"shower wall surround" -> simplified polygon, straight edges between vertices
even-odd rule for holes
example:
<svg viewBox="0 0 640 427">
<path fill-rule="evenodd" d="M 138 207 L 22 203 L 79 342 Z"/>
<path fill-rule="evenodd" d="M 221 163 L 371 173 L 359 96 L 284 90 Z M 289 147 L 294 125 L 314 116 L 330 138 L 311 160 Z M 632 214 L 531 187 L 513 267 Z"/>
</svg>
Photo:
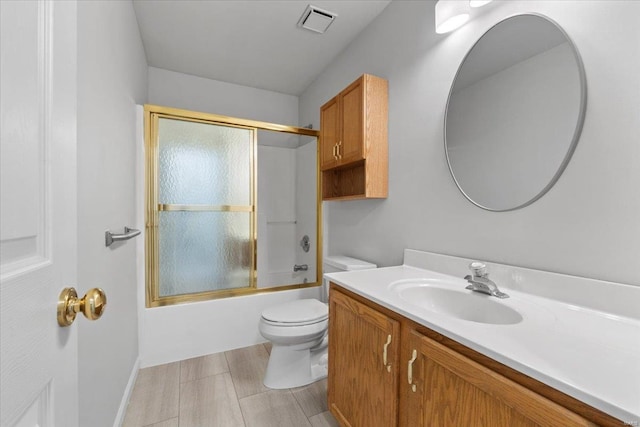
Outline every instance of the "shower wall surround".
<svg viewBox="0 0 640 427">
<path fill-rule="evenodd" d="M 640 28 L 637 24 L 640 2 L 626 1 L 514 1 L 491 2 L 461 29 L 445 35 L 434 33 L 434 2 L 393 1 L 314 82 L 300 97 L 300 122 L 319 126 L 319 107 L 336 92 L 365 71 L 389 80 L 389 196 L 387 200 L 324 203 L 325 252 L 356 256 L 384 266 L 401 264 L 404 247 L 611 281 L 640 285 L 640 201 L 637 184 L 640 180 L 640 145 L 637 137 L 640 133 Z M 560 25 L 574 41 L 584 63 L 588 90 L 587 109 L 583 131 L 572 158 L 560 179 L 549 192 L 528 207 L 510 212 L 487 212 L 473 205 L 459 192 L 448 170 L 444 148 L 443 129 L 445 105 L 456 72 L 466 53 L 484 32 L 503 19 L 516 14 L 533 12 L 546 15 Z"/>
<path fill-rule="evenodd" d="M 296 170 L 295 155 L 295 149 L 289 148 L 266 146 L 258 146 L 258 192 L 260 196 L 260 202 L 258 206 L 258 267 L 257 288 L 264 288 L 276 286 L 291 281 L 295 262 L 295 247 L 294 242 L 296 234 L 295 189 L 295 174 Z"/>
<path fill-rule="evenodd" d="M 310 245 L 310 252 L 305 254 L 299 243 L 303 235 L 309 235 L 315 242 L 316 230 L 316 191 L 309 191 L 316 188 L 316 143 L 315 138 L 307 144 L 292 148 L 261 145 L 259 141 L 264 132 L 258 132 L 258 193 L 259 197 L 257 221 L 258 225 L 258 263 L 257 288 L 277 287 L 286 284 L 298 284 L 315 281 L 316 273 L 315 243 Z M 294 272 L 293 266 L 297 264 L 308 264 L 309 270 Z"/>
</svg>

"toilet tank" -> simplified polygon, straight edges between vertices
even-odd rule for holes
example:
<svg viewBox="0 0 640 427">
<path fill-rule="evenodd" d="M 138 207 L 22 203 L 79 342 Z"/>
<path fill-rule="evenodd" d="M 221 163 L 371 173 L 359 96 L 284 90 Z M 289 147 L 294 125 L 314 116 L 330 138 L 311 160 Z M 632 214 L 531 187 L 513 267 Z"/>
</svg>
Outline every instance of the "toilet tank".
<svg viewBox="0 0 640 427">
<path fill-rule="evenodd" d="M 345 271 L 350 271 L 377 268 L 377 265 L 358 259 L 340 255 L 331 255 L 325 257 L 323 261 L 323 273 L 329 273 Z M 321 297 L 323 302 L 328 302 L 329 284 L 327 280 L 323 278 L 322 289 L 322 293 Z"/>
</svg>

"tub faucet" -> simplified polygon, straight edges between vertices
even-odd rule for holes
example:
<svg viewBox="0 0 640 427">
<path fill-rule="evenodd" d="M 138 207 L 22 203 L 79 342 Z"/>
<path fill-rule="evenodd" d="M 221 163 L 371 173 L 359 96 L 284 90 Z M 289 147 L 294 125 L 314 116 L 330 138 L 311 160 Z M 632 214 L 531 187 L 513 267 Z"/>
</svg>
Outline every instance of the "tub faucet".
<svg viewBox="0 0 640 427">
<path fill-rule="evenodd" d="M 480 262 L 475 261 L 468 265 L 473 274 L 465 276 L 465 279 L 471 284 L 466 287 L 466 289 L 483 293 L 500 298 L 508 298 L 508 295 L 500 291 L 495 283 L 488 278 L 488 274 L 486 271 L 486 265 Z"/>
<path fill-rule="evenodd" d="M 307 271 L 308 269 L 308 265 L 306 264 L 299 265 L 295 264 L 293 268 L 294 273 L 295 272 L 302 271 Z"/>
</svg>

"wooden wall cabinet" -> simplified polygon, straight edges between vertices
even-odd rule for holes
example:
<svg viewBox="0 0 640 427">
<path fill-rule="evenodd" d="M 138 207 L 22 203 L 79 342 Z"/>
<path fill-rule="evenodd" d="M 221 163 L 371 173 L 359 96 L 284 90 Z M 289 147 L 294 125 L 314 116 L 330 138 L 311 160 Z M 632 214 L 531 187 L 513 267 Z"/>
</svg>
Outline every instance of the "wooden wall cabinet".
<svg viewBox="0 0 640 427">
<path fill-rule="evenodd" d="M 621 426 L 622 422 L 594 408 L 439 334 L 353 293 L 331 284 L 329 328 L 329 367 L 328 394 L 329 408 L 342 427 L 377 426 L 426 427 L 489 426 L 504 427 L 564 426 Z M 385 334 L 392 334 L 392 344 L 388 348 L 390 371 L 382 367 L 380 342 L 384 340 Z"/>
<path fill-rule="evenodd" d="M 386 80 L 375 76 L 364 74 L 321 107 L 320 140 L 320 162 L 322 174 L 322 184 L 323 200 L 341 200 L 371 198 L 387 198 L 388 188 L 388 84 Z"/>
</svg>

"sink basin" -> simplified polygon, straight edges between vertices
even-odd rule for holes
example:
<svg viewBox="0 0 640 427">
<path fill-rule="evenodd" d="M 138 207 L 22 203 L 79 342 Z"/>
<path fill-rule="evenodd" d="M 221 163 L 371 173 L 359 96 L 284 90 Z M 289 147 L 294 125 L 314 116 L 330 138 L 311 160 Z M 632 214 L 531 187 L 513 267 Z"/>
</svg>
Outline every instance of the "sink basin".
<svg viewBox="0 0 640 427">
<path fill-rule="evenodd" d="M 522 314 L 502 302 L 498 302 L 495 297 L 464 289 L 463 285 L 459 290 L 452 287 L 459 284 L 451 284 L 449 288 L 430 280 L 421 281 L 403 281 L 392 283 L 390 288 L 398 293 L 399 297 L 413 305 L 418 306 L 427 310 L 459 319 L 480 323 L 502 325 L 517 324 L 523 320 Z"/>
</svg>

